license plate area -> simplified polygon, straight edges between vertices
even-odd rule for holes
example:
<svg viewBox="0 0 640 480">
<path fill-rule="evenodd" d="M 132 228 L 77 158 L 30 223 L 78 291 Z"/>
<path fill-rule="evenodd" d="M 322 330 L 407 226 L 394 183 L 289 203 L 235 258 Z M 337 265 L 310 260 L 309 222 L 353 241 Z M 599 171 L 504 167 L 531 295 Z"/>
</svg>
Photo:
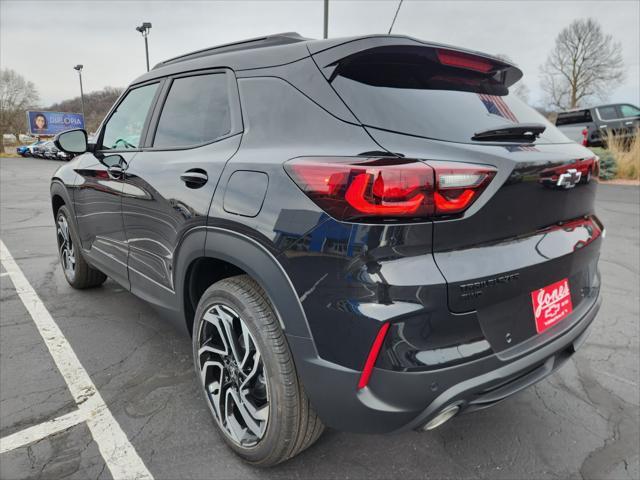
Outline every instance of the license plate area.
<svg viewBox="0 0 640 480">
<path fill-rule="evenodd" d="M 568 316 L 573 310 L 573 306 L 571 298 L 571 293 L 568 279 L 565 278 L 542 288 L 531 292 L 532 304 L 536 330 L 539 334 L 550 328 L 558 323 Z"/>
</svg>

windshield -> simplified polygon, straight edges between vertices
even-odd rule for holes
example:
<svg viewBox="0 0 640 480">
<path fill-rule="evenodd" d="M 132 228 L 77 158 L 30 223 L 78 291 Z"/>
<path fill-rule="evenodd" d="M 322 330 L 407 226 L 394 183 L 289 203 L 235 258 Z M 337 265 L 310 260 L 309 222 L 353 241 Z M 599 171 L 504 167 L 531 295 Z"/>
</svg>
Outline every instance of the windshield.
<svg viewBox="0 0 640 480">
<path fill-rule="evenodd" d="M 454 142 L 475 143 L 472 138 L 476 132 L 524 123 L 539 123 L 547 128 L 536 142 L 543 143 L 566 143 L 570 141 L 540 114 L 509 92 L 498 76 L 439 64 L 411 51 L 399 54 L 397 50 L 388 52 L 371 50 L 368 54 L 348 59 L 339 64 L 331 80 L 333 87 L 361 122 L 368 126 L 406 134 Z"/>
</svg>

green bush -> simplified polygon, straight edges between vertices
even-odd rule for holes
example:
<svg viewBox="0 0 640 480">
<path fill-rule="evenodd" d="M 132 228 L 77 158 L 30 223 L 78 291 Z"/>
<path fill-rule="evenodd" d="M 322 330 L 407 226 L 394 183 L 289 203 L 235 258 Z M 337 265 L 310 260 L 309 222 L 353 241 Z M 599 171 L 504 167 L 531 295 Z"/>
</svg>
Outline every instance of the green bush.
<svg viewBox="0 0 640 480">
<path fill-rule="evenodd" d="M 603 152 L 599 152 L 600 162 L 600 167 L 599 178 L 603 180 L 610 180 L 616 177 L 617 169 L 617 165 L 616 160 L 612 152 L 605 150 L 601 151 Z"/>
</svg>

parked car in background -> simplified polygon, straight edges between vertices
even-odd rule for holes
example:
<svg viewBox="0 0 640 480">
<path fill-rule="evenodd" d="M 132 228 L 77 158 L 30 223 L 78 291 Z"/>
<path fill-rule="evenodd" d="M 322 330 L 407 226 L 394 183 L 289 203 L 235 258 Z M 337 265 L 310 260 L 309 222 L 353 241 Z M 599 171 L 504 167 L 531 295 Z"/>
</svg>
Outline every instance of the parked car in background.
<svg viewBox="0 0 640 480">
<path fill-rule="evenodd" d="M 293 34 L 281 34 L 198 51 L 165 61 L 134 81 L 114 105 L 91 144 L 83 129 L 58 134 L 57 148 L 79 155 L 56 171 L 51 181 L 51 202 L 61 265 L 68 283 L 77 290 L 99 286 L 109 277 L 162 310 L 192 338 L 193 360 L 199 388 L 222 439 L 241 457 L 261 467 L 286 461 L 314 443 L 326 426 L 348 432 L 377 433 L 434 429 L 459 413 L 486 409 L 555 372 L 582 346 L 600 306 L 598 260 L 605 229 L 594 211 L 597 182 L 588 182 L 594 153 L 566 138 L 559 130 L 510 91 L 523 73 L 509 62 L 480 53 L 397 35 L 375 35 L 344 39 L 312 40 Z"/>
<path fill-rule="evenodd" d="M 33 143 L 25 146 L 21 146 L 17 148 L 17 153 L 24 157 L 33 157 L 37 156 L 36 152 L 40 150 L 41 146 L 46 142 L 42 140 L 38 140 Z"/>
<path fill-rule="evenodd" d="M 56 159 L 61 160 L 65 160 L 67 161 L 73 158 L 73 155 L 70 154 L 61 150 L 60 150 L 57 152 Z"/>
<path fill-rule="evenodd" d="M 31 145 L 21 145 L 16 148 L 16 153 L 21 156 L 23 157 L 30 156 L 29 147 Z"/>
<path fill-rule="evenodd" d="M 59 150 L 55 145 L 53 141 L 48 141 L 43 145 L 43 149 L 42 156 L 46 159 L 57 159 L 57 155 L 59 152 Z"/>
<path fill-rule="evenodd" d="M 602 146 L 607 136 L 607 132 L 611 132 L 615 135 L 630 138 L 634 136 L 640 127 L 640 109 L 630 104 L 609 104 L 589 108 L 572 110 L 559 113 L 555 122 L 557 127 L 570 139 L 585 146 Z"/>
<path fill-rule="evenodd" d="M 38 158 L 47 159 L 47 150 L 54 146 L 53 141 L 49 140 L 41 142 L 32 149 L 32 156 Z"/>
</svg>

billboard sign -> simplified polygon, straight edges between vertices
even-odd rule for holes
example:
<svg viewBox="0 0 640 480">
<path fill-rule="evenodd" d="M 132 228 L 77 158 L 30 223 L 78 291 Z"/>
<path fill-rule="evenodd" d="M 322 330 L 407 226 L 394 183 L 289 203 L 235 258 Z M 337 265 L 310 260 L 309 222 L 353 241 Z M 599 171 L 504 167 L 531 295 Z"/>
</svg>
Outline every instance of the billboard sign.
<svg viewBox="0 0 640 480">
<path fill-rule="evenodd" d="M 27 111 L 27 120 L 29 131 L 32 135 L 54 135 L 67 130 L 79 128 L 85 128 L 83 115 L 78 113 L 39 111 Z"/>
</svg>

